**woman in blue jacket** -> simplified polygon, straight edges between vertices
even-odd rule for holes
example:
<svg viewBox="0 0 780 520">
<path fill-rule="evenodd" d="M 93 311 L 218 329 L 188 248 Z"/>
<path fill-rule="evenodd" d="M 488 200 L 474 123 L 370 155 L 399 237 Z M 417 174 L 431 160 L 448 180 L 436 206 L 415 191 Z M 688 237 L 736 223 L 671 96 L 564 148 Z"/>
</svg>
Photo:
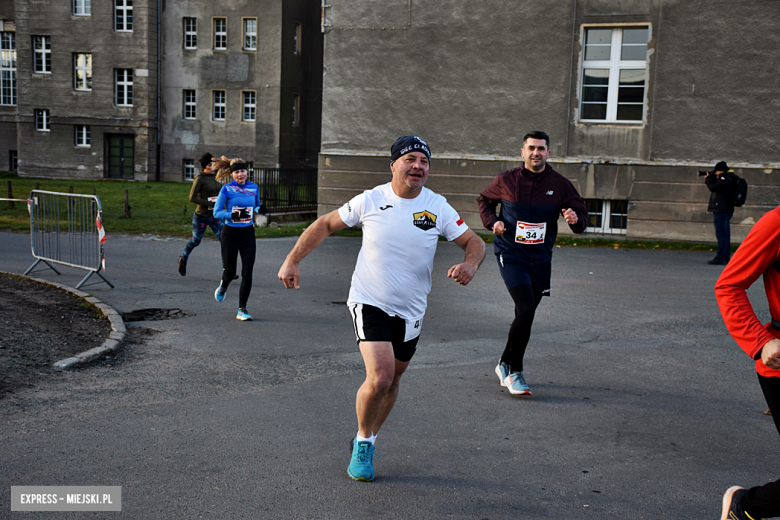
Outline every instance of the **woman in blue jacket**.
<svg viewBox="0 0 780 520">
<path fill-rule="evenodd" d="M 251 290 L 253 269 L 256 255 L 256 246 L 253 219 L 255 213 L 266 213 L 259 196 L 259 188 L 257 184 L 248 181 L 248 167 L 244 160 L 239 158 L 229 159 L 223 156 L 218 160 L 214 160 L 213 167 L 217 172 L 217 180 L 225 180 L 230 174 L 234 180 L 222 187 L 215 203 L 213 217 L 224 220 L 224 224 L 220 241 L 223 263 L 222 281 L 215 292 L 215 299 L 219 302 L 223 301 L 230 282 L 235 278 L 238 255 L 240 254 L 242 263 L 241 282 L 239 293 L 239 307 L 236 318 L 244 321 L 253 320 L 246 307 Z"/>
</svg>

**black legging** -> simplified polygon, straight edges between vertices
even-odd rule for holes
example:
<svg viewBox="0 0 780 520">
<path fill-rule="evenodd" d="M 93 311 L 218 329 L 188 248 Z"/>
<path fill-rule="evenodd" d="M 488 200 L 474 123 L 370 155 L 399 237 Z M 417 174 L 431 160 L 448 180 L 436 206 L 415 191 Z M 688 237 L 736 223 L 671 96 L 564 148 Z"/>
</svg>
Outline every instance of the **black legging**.
<svg viewBox="0 0 780 520">
<path fill-rule="evenodd" d="M 750 488 L 741 501 L 742 508 L 755 519 L 780 517 L 780 480 L 763 485 Z M 780 377 L 766 377 L 758 375 L 759 382 L 772 415 L 776 428 L 780 434 Z"/>
<path fill-rule="evenodd" d="M 523 284 L 512 287 L 509 291 L 515 305 L 515 318 L 511 325 L 505 349 L 500 360 L 509 365 L 512 371 L 523 371 L 523 358 L 530 338 L 531 330 L 536 310 L 542 298 L 542 290 L 533 284 Z"/>
<path fill-rule="evenodd" d="M 233 227 L 225 224 L 220 240 L 223 263 L 222 285 L 223 289 L 227 289 L 230 283 L 234 279 L 236 272 L 238 255 L 240 254 L 242 263 L 241 282 L 239 293 L 239 308 L 245 308 L 252 288 L 252 278 L 253 268 L 256 256 L 256 241 L 253 226 L 241 227 Z"/>
</svg>

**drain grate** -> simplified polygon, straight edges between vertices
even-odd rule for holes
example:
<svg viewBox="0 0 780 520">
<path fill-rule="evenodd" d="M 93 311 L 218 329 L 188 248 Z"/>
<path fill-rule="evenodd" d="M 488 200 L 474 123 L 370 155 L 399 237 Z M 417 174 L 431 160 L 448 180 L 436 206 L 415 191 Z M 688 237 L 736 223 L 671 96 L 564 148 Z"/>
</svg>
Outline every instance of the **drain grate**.
<svg viewBox="0 0 780 520">
<path fill-rule="evenodd" d="M 151 308 L 147 309 L 141 309 L 126 313 L 122 313 L 122 317 L 125 322 L 146 321 L 155 321 L 175 319 L 187 317 L 193 315 L 176 308 L 169 309 L 159 308 Z"/>
</svg>

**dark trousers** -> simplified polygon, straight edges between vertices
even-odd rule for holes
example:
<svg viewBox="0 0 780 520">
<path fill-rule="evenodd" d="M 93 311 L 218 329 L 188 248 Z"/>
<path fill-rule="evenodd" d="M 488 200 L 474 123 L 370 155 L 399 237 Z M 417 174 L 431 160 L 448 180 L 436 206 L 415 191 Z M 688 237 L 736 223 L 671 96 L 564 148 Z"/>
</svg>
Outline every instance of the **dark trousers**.
<svg viewBox="0 0 780 520">
<path fill-rule="evenodd" d="M 210 227 L 218 239 L 220 239 L 222 227 L 222 221 L 213 217 L 203 217 L 194 212 L 192 222 L 192 238 L 186 245 L 182 256 L 186 259 L 195 247 L 197 247 L 201 242 L 207 227 Z"/>
<path fill-rule="evenodd" d="M 242 263 L 241 282 L 239 293 L 239 308 L 245 308 L 252 288 L 252 277 L 256 254 L 256 241 L 253 226 L 241 227 L 233 227 L 225 224 L 222 231 L 221 240 L 221 248 L 223 263 L 223 271 L 221 285 L 226 290 L 236 274 L 238 257 L 240 253 Z"/>
<path fill-rule="evenodd" d="M 780 517 L 780 480 L 760 486 L 750 488 L 741 501 L 742 508 L 755 519 Z M 758 374 L 758 379 L 770 410 L 776 427 L 780 435 L 780 377 L 764 377 Z"/>
<path fill-rule="evenodd" d="M 515 318 L 510 327 L 508 338 L 501 360 L 510 366 L 511 371 L 523 372 L 523 359 L 530 338 L 531 330 L 536 310 L 542 298 L 542 290 L 533 284 L 522 284 L 510 288 L 509 292 L 514 302 L 515 308 Z"/>
<path fill-rule="evenodd" d="M 718 247 L 717 257 L 723 260 L 727 260 L 731 257 L 730 246 L 730 220 L 734 214 L 728 213 L 713 212 L 713 219 Z"/>
</svg>

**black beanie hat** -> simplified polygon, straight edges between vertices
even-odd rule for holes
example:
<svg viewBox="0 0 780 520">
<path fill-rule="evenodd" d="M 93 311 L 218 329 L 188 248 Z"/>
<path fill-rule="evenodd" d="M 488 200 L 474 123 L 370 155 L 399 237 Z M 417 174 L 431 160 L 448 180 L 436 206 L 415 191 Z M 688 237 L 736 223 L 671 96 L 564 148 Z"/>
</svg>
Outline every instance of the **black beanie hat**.
<svg viewBox="0 0 780 520">
<path fill-rule="evenodd" d="M 213 156 L 211 153 L 207 152 L 201 156 L 198 160 L 201 166 L 201 169 L 205 169 L 212 161 L 213 160 Z"/>
<path fill-rule="evenodd" d="M 721 171 L 726 172 L 730 169 L 725 161 L 719 161 L 715 166 L 713 171 Z"/>
<path fill-rule="evenodd" d="M 430 162 L 431 154 L 427 143 L 419 137 L 414 135 L 408 135 L 398 138 L 391 148 L 391 165 L 399 158 L 411 152 L 420 152 L 425 154 Z"/>
</svg>

